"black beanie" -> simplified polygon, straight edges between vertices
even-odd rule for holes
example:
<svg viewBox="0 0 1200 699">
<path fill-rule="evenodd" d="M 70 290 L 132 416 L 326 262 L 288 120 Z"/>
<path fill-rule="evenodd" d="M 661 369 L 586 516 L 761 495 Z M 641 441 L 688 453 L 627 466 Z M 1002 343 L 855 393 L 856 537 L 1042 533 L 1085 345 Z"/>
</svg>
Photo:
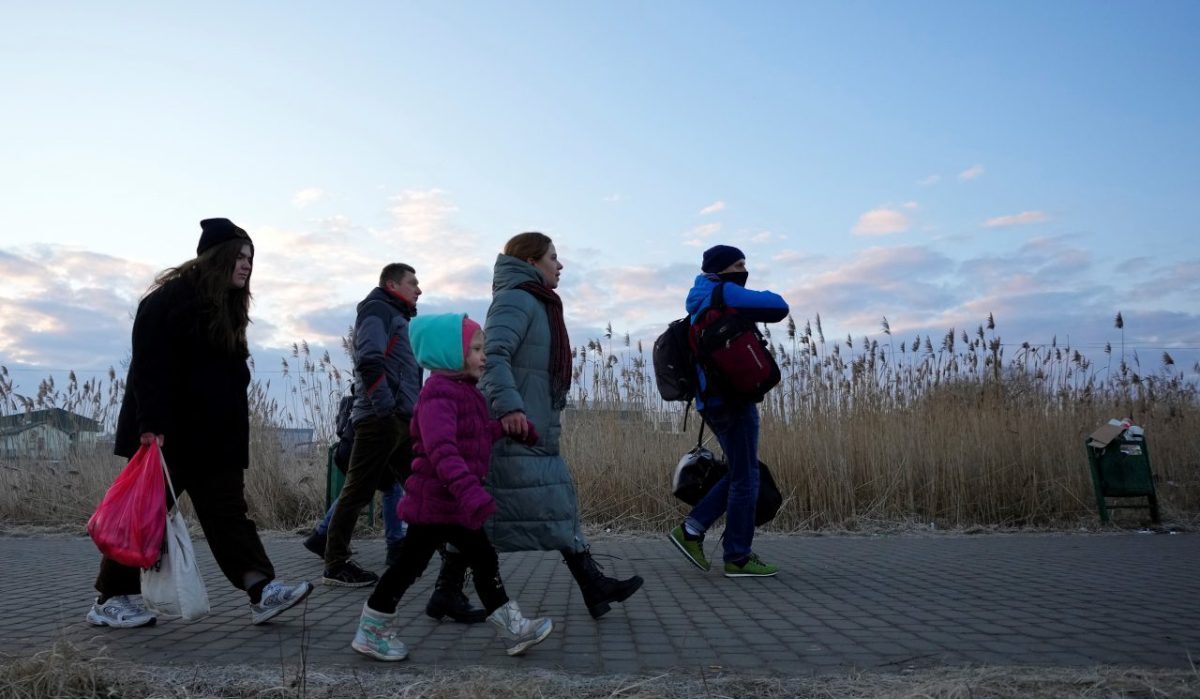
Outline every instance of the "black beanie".
<svg viewBox="0 0 1200 699">
<path fill-rule="evenodd" d="M 702 271 L 706 273 L 719 273 L 731 265 L 745 258 L 744 253 L 736 247 L 725 245 L 717 245 L 710 248 L 703 253 Z"/>
<path fill-rule="evenodd" d="M 202 255 L 206 250 L 234 239 L 243 239 L 248 243 L 253 244 L 246 231 L 234 224 L 227 218 L 212 218 L 200 221 L 202 232 L 197 248 L 197 256 Z"/>
</svg>

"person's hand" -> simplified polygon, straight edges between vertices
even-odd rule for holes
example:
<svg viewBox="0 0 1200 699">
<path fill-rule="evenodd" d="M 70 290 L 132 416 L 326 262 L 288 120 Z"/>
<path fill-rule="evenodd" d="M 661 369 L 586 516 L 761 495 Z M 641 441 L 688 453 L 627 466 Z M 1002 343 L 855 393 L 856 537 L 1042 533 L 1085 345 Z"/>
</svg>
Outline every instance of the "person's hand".
<svg viewBox="0 0 1200 699">
<path fill-rule="evenodd" d="M 147 432 L 140 435 L 140 444 L 147 446 L 155 442 L 161 448 L 165 442 L 164 435 Z"/>
<path fill-rule="evenodd" d="M 534 425 L 531 421 L 527 421 L 527 432 L 524 438 L 519 441 L 528 446 L 533 446 L 537 444 L 539 440 L 539 435 Z"/>
<path fill-rule="evenodd" d="M 494 513 L 497 508 L 495 500 L 482 486 L 477 485 L 468 489 L 460 498 L 461 511 L 464 516 L 464 525 L 469 529 L 480 529 L 489 517 Z"/>
<path fill-rule="evenodd" d="M 511 437 L 520 441 L 524 440 L 527 436 L 530 425 L 524 412 L 517 410 L 509 413 L 500 418 L 505 433 Z"/>
</svg>

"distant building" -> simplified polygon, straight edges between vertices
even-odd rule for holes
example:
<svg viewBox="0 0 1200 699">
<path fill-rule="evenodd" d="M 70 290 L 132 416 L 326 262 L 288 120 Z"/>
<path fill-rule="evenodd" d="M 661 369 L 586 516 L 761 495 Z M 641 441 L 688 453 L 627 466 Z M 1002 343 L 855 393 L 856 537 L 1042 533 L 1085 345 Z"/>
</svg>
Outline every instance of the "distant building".
<svg viewBox="0 0 1200 699">
<path fill-rule="evenodd" d="M 0 458 L 9 459 L 25 458 L 51 460 L 61 460 L 69 454 L 73 445 L 69 434 L 48 423 L 39 423 L 0 428 Z"/>
<path fill-rule="evenodd" d="M 618 401 L 593 402 L 581 405 L 574 401 L 569 401 L 562 414 L 564 424 L 574 422 L 581 424 L 600 422 L 605 423 L 644 423 L 649 425 L 652 430 L 658 432 L 677 433 L 681 431 L 682 412 L 671 409 L 661 409 L 656 406 L 649 406 L 642 402 Z"/>
<path fill-rule="evenodd" d="M 311 428 L 272 428 L 270 432 L 277 440 L 282 451 L 289 452 L 302 451 L 312 447 L 314 436 L 314 430 Z"/>
<path fill-rule="evenodd" d="M 82 445 L 91 445 L 97 443 L 103 426 L 97 421 L 60 408 L 51 408 L 0 416 L 0 458 L 23 458 L 62 459 L 72 450 Z"/>
</svg>

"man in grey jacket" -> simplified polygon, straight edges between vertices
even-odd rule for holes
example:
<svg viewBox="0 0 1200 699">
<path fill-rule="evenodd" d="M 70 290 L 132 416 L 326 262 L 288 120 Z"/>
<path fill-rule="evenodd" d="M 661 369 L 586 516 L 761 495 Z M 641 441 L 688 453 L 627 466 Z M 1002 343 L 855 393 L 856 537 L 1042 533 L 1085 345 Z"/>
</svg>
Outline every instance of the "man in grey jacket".
<svg viewBox="0 0 1200 699">
<path fill-rule="evenodd" d="M 382 269 L 379 283 L 358 306 L 353 336 L 355 371 L 355 400 L 351 415 L 355 436 L 345 481 L 326 534 L 324 585 L 361 588 L 375 584 L 379 576 L 358 566 L 350 558 L 349 544 L 356 521 L 380 482 L 403 481 L 411 472 L 412 453 L 409 426 L 422 382 L 422 374 L 411 347 L 408 331 L 421 292 L 414 268 L 402 263 L 391 263 Z M 446 549 L 435 590 L 426 607 L 426 614 L 438 620 L 446 616 L 458 622 L 478 623 L 487 619 L 485 609 L 472 607 L 462 591 L 467 567 L 462 554 Z"/>
<path fill-rule="evenodd" d="M 355 367 L 355 400 L 351 415 L 355 437 L 345 480 L 328 528 L 325 550 L 325 568 L 322 582 L 327 585 L 350 587 L 369 586 L 378 581 L 377 574 L 360 568 L 350 557 L 349 544 L 354 527 L 362 510 L 371 500 L 377 487 L 383 479 L 401 480 L 411 469 L 409 425 L 422 378 L 408 338 L 408 326 L 421 292 L 414 268 L 402 263 L 392 263 L 382 269 L 378 285 L 358 304 L 353 336 L 353 356 Z"/>
</svg>

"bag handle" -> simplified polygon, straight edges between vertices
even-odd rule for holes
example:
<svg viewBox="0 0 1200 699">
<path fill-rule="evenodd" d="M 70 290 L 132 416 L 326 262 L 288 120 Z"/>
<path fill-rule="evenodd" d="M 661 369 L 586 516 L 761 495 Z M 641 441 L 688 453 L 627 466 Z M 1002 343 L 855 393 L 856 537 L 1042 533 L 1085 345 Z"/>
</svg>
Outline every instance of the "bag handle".
<svg viewBox="0 0 1200 699">
<path fill-rule="evenodd" d="M 703 448 L 705 442 L 704 433 L 706 425 L 706 421 L 704 419 L 703 414 L 698 411 L 696 411 L 701 424 L 697 439 L 696 448 L 698 449 Z M 711 434 L 709 438 L 711 440 Z"/>
<path fill-rule="evenodd" d="M 172 508 L 178 508 L 178 501 L 177 492 L 174 488 L 172 480 L 163 455 L 161 449 L 158 445 L 155 439 L 153 443 L 153 448 L 158 452 L 161 466 L 163 470 L 167 484 L 171 494 L 172 500 Z"/>
</svg>

